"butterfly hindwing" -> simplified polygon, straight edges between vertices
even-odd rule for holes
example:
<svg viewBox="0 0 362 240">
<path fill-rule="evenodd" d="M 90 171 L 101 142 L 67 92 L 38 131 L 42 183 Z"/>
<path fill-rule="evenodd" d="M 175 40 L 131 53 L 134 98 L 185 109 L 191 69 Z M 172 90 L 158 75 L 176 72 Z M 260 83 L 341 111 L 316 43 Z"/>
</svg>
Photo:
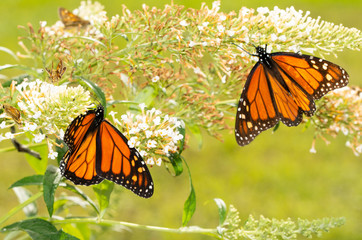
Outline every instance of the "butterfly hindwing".
<svg viewBox="0 0 362 240">
<path fill-rule="evenodd" d="M 303 113 L 308 116 L 312 116 L 316 109 L 314 100 L 319 99 L 331 90 L 348 85 L 348 74 L 344 69 L 337 65 L 328 61 L 312 56 L 293 53 L 280 52 L 268 54 L 266 48 L 256 47 L 259 60 L 252 70 L 247 79 L 239 101 L 236 118 L 235 133 L 236 139 L 239 145 L 243 146 L 248 144 L 260 133 L 274 126 L 280 121 L 289 126 L 295 126 L 299 125 L 303 117 Z"/>
<path fill-rule="evenodd" d="M 122 133 L 106 120 L 104 120 L 100 126 L 97 139 L 97 159 L 102 159 L 102 161 L 97 161 L 96 168 L 98 175 L 102 177 L 115 182 L 131 190 L 138 195 L 146 198 L 152 196 L 153 192 L 153 182 L 149 171 L 144 161 L 136 149 L 129 147 L 126 139 Z"/>
</svg>

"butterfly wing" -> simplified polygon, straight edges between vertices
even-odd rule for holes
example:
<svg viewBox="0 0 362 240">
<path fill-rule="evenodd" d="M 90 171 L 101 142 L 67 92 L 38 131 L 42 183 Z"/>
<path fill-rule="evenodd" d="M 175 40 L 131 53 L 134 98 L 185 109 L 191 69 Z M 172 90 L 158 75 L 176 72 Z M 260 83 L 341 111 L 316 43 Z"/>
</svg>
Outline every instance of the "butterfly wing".
<svg viewBox="0 0 362 240">
<path fill-rule="evenodd" d="M 4 103 L 2 106 L 7 115 L 9 115 L 17 124 L 21 124 L 21 114 L 19 110 L 12 106 L 8 104 Z"/>
<path fill-rule="evenodd" d="M 67 129 L 64 136 L 64 141 L 68 146 L 68 150 L 60 162 L 60 168 L 62 175 L 76 184 L 86 185 L 96 184 L 104 180 L 98 176 L 95 169 L 96 153 L 96 138 L 99 128 L 96 123 L 96 113 L 93 109 L 84 114 L 80 115 L 74 119 Z"/>
<path fill-rule="evenodd" d="M 85 20 L 78 16 L 72 13 L 66 9 L 64 8 L 59 8 L 58 12 L 59 14 L 59 16 L 65 27 L 83 27 L 89 25 L 90 23 L 89 21 Z"/>
<path fill-rule="evenodd" d="M 122 133 L 106 120 L 103 120 L 100 126 L 97 137 L 97 152 L 96 171 L 99 176 L 105 178 L 123 186 L 128 189 L 132 190 L 136 194 L 142 197 L 148 198 L 153 195 L 154 188 L 151 175 L 145 163 L 137 150 L 128 146 L 128 140 Z"/>
<path fill-rule="evenodd" d="M 249 75 L 241 95 L 238 106 L 236 118 L 235 131 L 236 140 L 241 147 L 248 144 L 259 134 L 263 131 L 272 127 L 275 126 L 279 119 L 274 103 L 274 99 L 272 95 L 272 88 L 267 77 L 266 69 L 259 61 L 254 67 Z"/>
<path fill-rule="evenodd" d="M 346 86 L 348 83 L 349 77 L 346 71 L 338 65 L 323 59 L 307 55 L 302 55 L 295 53 L 272 53 L 272 59 L 285 74 L 292 80 L 291 83 L 301 89 L 314 100 L 319 99 L 327 93 L 332 90 Z"/>
</svg>

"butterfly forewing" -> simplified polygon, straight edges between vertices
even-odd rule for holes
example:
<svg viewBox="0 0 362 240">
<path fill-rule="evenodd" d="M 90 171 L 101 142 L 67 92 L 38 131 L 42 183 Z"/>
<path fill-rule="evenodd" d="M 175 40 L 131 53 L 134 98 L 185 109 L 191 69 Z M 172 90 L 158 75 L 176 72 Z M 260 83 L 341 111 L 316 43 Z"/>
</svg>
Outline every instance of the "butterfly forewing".
<svg viewBox="0 0 362 240">
<path fill-rule="evenodd" d="M 235 133 L 236 139 L 239 145 L 243 146 L 249 143 L 259 134 L 263 131 L 272 127 L 278 122 L 278 116 L 273 104 L 273 99 L 264 66 L 258 62 L 254 67 L 249 75 L 240 98 L 238 106 L 236 118 Z"/>
<path fill-rule="evenodd" d="M 272 58 L 295 82 L 299 86 L 315 99 L 319 99 L 327 93 L 332 90 L 346 86 L 349 80 L 349 76 L 345 70 L 339 66 L 333 63 L 323 59 L 307 55 L 301 55 L 294 53 L 276 53 L 272 54 Z"/>
<path fill-rule="evenodd" d="M 259 60 L 250 73 L 243 89 L 238 106 L 236 117 L 235 136 L 239 145 L 243 146 L 248 144 L 261 132 L 274 126 L 280 121 L 289 126 L 298 126 L 302 120 L 303 113 L 308 116 L 312 116 L 316 110 L 314 100 L 319 99 L 331 90 L 348 85 L 348 75 L 344 69 L 333 63 L 316 57 L 294 53 L 279 52 L 270 54 L 266 53 L 266 49 L 261 47 L 256 47 Z"/>
<path fill-rule="evenodd" d="M 71 122 L 66 131 L 64 137 L 64 141 L 68 146 L 68 150 L 60 162 L 60 168 L 61 172 L 65 177 L 73 182 L 73 183 L 81 185 L 89 185 L 96 184 L 102 181 L 103 179 L 96 175 L 95 166 L 96 157 L 95 159 L 96 139 L 95 123 L 96 114 L 94 110 L 90 110 L 85 114 L 81 114 Z"/>
<path fill-rule="evenodd" d="M 68 127 L 64 135 L 64 142 L 68 145 L 69 149 L 73 151 L 75 147 L 82 143 L 85 136 L 95 119 L 96 115 L 94 110 L 88 110 L 86 114 L 82 114 L 75 118 Z"/>
</svg>

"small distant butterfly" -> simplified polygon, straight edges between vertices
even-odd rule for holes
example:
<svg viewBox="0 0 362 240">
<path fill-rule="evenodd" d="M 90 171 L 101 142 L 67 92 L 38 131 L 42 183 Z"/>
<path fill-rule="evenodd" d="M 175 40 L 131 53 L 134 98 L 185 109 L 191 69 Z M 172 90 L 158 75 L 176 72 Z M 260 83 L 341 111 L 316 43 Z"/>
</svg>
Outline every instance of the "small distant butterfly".
<svg viewBox="0 0 362 240">
<path fill-rule="evenodd" d="M 16 108 L 8 104 L 4 103 L 2 106 L 2 107 L 7 115 L 11 117 L 17 124 L 21 124 L 21 115 L 20 111 Z"/>
<path fill-rule="evenodd" d="M 46 68 L 46 70 L 48 73 L 50 79 L 52 79 L 52 81 L 58 81 L 63 75 L 66 70 L 66 68 L 67 67 L 63 66 L 63 62 L 60 58 L 59 61 L 59 62 L 57 66 L 56 70 L 51 69 L 51 70 Z M 52 67 L 53 69 L 53 65 L 52 63 Z"/>
<path fill-rule="evenodd" d="M 105 179 L 107 179 L 123 186 L 141 197 L 148 198 L 153 195 L 154 188 L 152 178 L 146 164 L 137 150 L 129 146 L 127 138 L 116 128 L 104 118 L 104 109 L 101 105 L 94 109 L 90 110 L 74 119 L 68 127 L 64 136 L 64 140 L 68 147 L 68 149 L 60 163 L 60 171 L 64 176 L 75 184 L 86 185 L 98 184 Z"/>
<path fill-rule="evenodd" d="M 85 20 L 80 17 L 76 15 L 64 8 L 59 8 L 58 12 L 61 20 L 66 28 L 69 27 L 84 27 L 90 24 L 90 22 L 86 20 Z"/>
<path fill-rule="evenodd" d="M 243 146 L 249 144 L 258 135 L 263 131 L 273 127 L 280 121 L 289 127 L 299 125 L 302 120 L 304 114 L 307 116 L 312 116 L 316 109 L 314 101 L 320 98 L 330 91 L 347 85 L 349 77 L 346 71 L 338 65 L 317 57 L 295 53 L 281 52 L 267 53 L 267 44 L 265 48 L 258 46 L 256 52 L 253 56 L 257 56 L 259 60 L 252 69 L 248 77 L 241 95 L 237 110 L 235 128 L 235 135 L 238 145 Z"/>
</svg>

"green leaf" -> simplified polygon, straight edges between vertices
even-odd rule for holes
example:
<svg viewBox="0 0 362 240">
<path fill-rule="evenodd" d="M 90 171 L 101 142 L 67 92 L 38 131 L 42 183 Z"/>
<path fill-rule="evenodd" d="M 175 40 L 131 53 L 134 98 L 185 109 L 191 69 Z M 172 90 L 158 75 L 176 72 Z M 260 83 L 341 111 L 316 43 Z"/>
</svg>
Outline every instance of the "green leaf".
<svg viewBox="0 0 362 240">
<path fill-rule="evenodd" d="M 137 104 L 137 103 L 133 101 L 121 100 L 111 100 L 107 102 L 107 107 L 110 106 L 117 104 Z"/>
<path fill-rule="evenodd" d="M 59 146 L 55 145 L 55 149 L 58 154 L 57 158 L 58 166 L 60 162 L 68 149 L 68 147 L 66 147 L 66 145 L 63 140 L 61 140 L 57 138 L 56 141 L 56 142 Z M 59 147 L 60 146 L 63 145 L 63 148 Z"/>
<path fill-rule="evenodd" d="M 47 158 L 48 152 L 48 148 L 46 144 L 42 144 L 40 145 L 29 147 L 29 148 L 39 153 L 42 159 L 40 160 L 29 154 L 24 154 L 25 158 L 29 164 L 35 171 L 38 174 L 44 174 L 45 171 L 48 163 L 48 156 Z"/>
<path fill-rule="evenodd" d="M 188 127 L 188 128 L 195 137 L 198 143 L 199 150 L 200 149 L 201 149 L 203 141 L 201 132 L 200 128 L 196 125 L 189 124 Z"/>
<path fill-rule="evenodd" d="M 112 193 L 114 186 L 114 182 L 108 181 L 102 181 L 100 184 L 96 185 L 93 186 L 93 190 L 95 193 L 96 197 L 97 197 L 100 209 L 100 218 L 102 218 L 108 207 L 111 193 Z"/>
<path fill-rule="evenodd" d="M 184 204 L 183 214 L 182 219 L 182 225 L 183 227 L 187 225 L 194 213 L 196 209 L 196 196 L 192 182 L 191 173 L 186 161 L 183 159 L 187 168 L 189 174 L 190 188 L 190 193 L 187 199 Z"/>
<path fill-rule="evenodd" d="M 78 240 L 80 239 L 67 233 L 62 230 L 59 230 L 57 233 L 57 237 L 59 237 L 54 239 L 63 240 Z"/>
<path fill-rule="evenodd" d="M 79 76 L 75 76 L 74 78 L 79 80 L 78 83 L 83 86 L 92 90 L 95 94 L 99 101 L 101 102 L 102 106 L 106 107 L 106 98 L 104 93 L 100 87 L 95 83 L 83 77 Z"/>
<path fill-rule="evenodd" d="M 0 46 L 0 51 L 2 51 L 9 54 L 11 56 L 17 61 L 19 61 L 19 59 L 17 55 L 12 51 L 10 49 Z"/>
<path fill-rule="evenodd" d="M 22 203 L 28 200 L 32 195 L 32 193 L 26 189 L 22 187 L 14 187 L 13 190 L 17 197 L 20 203 Z M 35 202 L 31 202 L 26 206 L 22 208 L 22 209 L 27 217 L 31 217 L 35 216 L 38 212 L 38 210 L 37 206 Z"/>
<path fill-rule="evenodd" d="M 113 34 L 112 39 L 113 40 L 116 38 L 120 36 L 121 37 L 127 41 L 128 43 L 129 40 L 127 35 L 123 33 L 116 33 L 118 34 Z"/>
<path fill-rule="evenodd" d="M 304 125 L 303 130 L 302 128 L 302 132 L 305 132 L 311 124 L 312 123 L 312 119 L 311 121 L 312 118 L 307 118 L 306 117 L 307 121 Z"/>
<path fill-rule="evenodd" d="M 75 193 L 81 197 L 89 203 L 93 208 L 96 212 L 98 215 L 100 212 L 98 208 L 94 202 L 85 194 L 78 188 L 72 185 L 70 185 L 66 183 L 61 183 L 60 186 Z"/>
<path fill-rule="evenodd" d="M 23 75 L 18 76 L 11 79 L 2 83 L 2 85 L 4 88 L 9 87 L 10 87 L 10 86 L 13 80 L 14 81 L 15 81 L 17 85 L 23 82 L 25 78 L 29 79 L 30 80 L 34 78 L 32 76 L 27 74 L 23 74 Z"/>
<path fill-rule="evenodd" d="M 186 129 L 183 127 L 181 126 L 177 128 L 178 132 L 184 137 L 180 140 L 179 145 L 179 153 L 181 156 L 181 154 L 184 149 L 185 137 L 186 133 Z"/>
<path fill-rule="evenodd" d="M 82 223 L 84 224 L 63 224 L 62 226 L 62 230 L 80 239 L 91 239 L 91 232 L 89 228 L 89 224 L 88 224 Z"/>
<path fill-rule="evenodd" d="M 219 226 L 223 224 L 226 218 L 227 214 L 227 210 L 225 202 L 222 199 L 218 198 L 214 198 L 214 200 L 218 208 L 219 216 Z"/>
<path fill-rule="evenodd" d="M 59 168 L 56 167 L 52 165 L 49 165 L 44 175 L 43 184 L 43 197 L 47 207 L 50 218 L 51 217 L 53 213 L 54 197 L 55 191 L 57 188 L 59 184 L 62 177 Z"/>
<path fill-rule="evenodd" d="M 139 94 L 135 97 L 134 101 L 138 103 L 138 104 L 142 103 L 146 104 L 147 107 L 150 107 L 157 96 L 158 95 L 158 91 L 152 86 L 148 85 L 150 86 L 147 86 L 139 92 Z M 138 105 L 136 106 L 130 106 L 130 109 L 134 110 L 138 110 L 139 109 Z"/>
<path fill-rule="evenodd" d="M 75 37 L 71 36 L 73 37 L 68 37 L 63 39 L 67 39 L 76 38 L 86 40 L 94 42 L 106 48 L 106 45 L 98 40 L 90 37 L 80 36 L 73 36 Z"/>
<path fill-rule="evenodd" d="M 277 131 L 280 125 L 280 122 L 278 122 L 274 127 L 272 131 L 273 133 Z"/>
<path fill-rule="evenodd" d="M 174 176 L 179 176 L 183 171 L 182 159 L 180 155 L 177 153 L 171 153 L 169 157 L 169 158 L 174 170 Z"/>
<path fill-rule="evenodd" d="M 10 189 L 16 187 L 22 186 L 37 185 L 42 185 L 43 183 L 43 175 L 31 175 L 33 176 L 28 176 L 21 179 L 12 184 L 9 188 Z"/>
<path fill-rule="evenodd" d="M 35 218 L 33 219 L 29 219 L 11 224 L 1 229 L 2 232 L 19 231 L 23 231 L 27 232 L 32 239 L 41 240 L 59 240 L 59 233 L 54 225 L 47 221 L 39 218 Z"/>
</svg>

